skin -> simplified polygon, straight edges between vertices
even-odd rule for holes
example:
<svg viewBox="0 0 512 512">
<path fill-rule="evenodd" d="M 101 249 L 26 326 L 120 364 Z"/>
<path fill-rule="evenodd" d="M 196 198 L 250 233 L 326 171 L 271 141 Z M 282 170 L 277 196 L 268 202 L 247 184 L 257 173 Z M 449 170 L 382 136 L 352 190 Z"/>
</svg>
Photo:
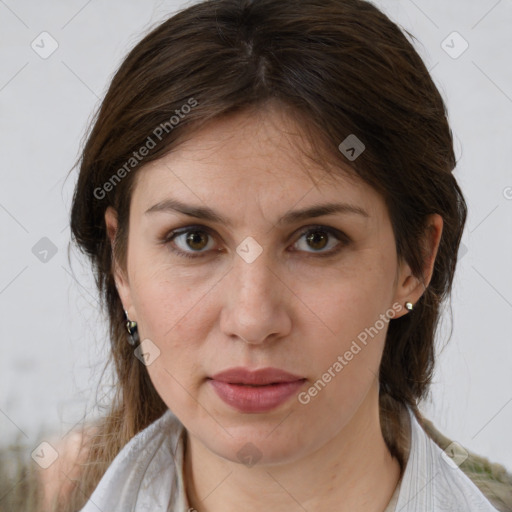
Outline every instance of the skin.
<svg viewBox="0 0 512 512">
<path fill-rule="evenodd" d="M 408 265 L 397 260 L 394 236 L 385 203 L 378 193 L 364 182 L 340 176 L 330 181 L 302 157 L 297 145 L 306 145 L 293 121 L 277 108 L 267 108 L 256 114 L 237 113 L 200 129 L 174 152 L 139 169 L 131 204 L 127 269 L 115 268 L 116 285 L 129 318 L 137 321 L 141 341 L 149 337 L 161 354 L 146 367 L 157 392 L 186 428 L 188 436 L 184 470 L 189 505 L 199 512 L 261 511 L 384 511 L 399 480 L 399 465 L 387 449 L 379 424 L 378 374 L 388 322 L 308 404 L 300 403 L 295 395 L 275 409 L 264 413 L 242 413 L 222 402 L 206 379 L 212 374 L 236 366 L 259 368 L 273 366 L 307 378 L 300 391 L 308 390 L 350 347 L 353 340 L 395 305 L 394 319 L 410 312 L 403 307 L 406 301 L 417 302 L 430 280 L 442 230 L 442 217 L 431 215 L 425 241 L 429 257 L 424 266 L 424 282 L 413 275 Z M 347 213 L 327 215 L 280 227 L 276 223 L 288 211 L 326 202 L 348 202 L 366 210 L 368 217 Z M 143 213 L 155 204 L 170 196 L 192 205 L 210 207 L 232 221 L 233 226 L 188 217 L 175 212 Z M 158 242 L 174 229 L 199 225 L 209 229 L 197 243 L 187 244 L 186 233 L 166 245 Z M 324 231 L 319 241 L 311 243 L 302 233 L 305 227 L 319 225 L 334 228 L 351 238 L 346 246 Z M 235 250 L 247 236 L 253 237 L 264 251 L 249 264 Z M 248 441 L 257 448 L 260 458 L 255 465 L 246 465 L 236 454 Z M 111 241 L 117 228 L 116 213 L 109 207 L 104 215 Z M 171 247 L 202 256 L 192 260 L 172 253 Z M 323 258 L 318 255 L 341 246 L 339 253 Z M 315 181 L 303 172 L 308 167 Z"/>
</svg>

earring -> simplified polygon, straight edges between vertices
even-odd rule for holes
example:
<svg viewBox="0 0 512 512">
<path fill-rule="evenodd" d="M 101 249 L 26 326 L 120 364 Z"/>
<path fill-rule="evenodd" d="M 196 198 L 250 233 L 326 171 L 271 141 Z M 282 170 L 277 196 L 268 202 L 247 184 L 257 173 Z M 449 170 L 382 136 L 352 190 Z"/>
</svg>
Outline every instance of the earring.
<svg viewBox="0 0 512 512">
<path fill-rule="evenodd" d="M 126 327 L 128 332 L 130 336 L 128 340 L 129 344 L 133 346 L 134 346 L 140 342 L 137 329 L 137 323 L 138 322 L 129 320 L 127 311 L 125 310 L 124 310 L 126 318 Z"/>
<path fill-rule="evenodd" d="M 406 302 L 405 304 L 405 308 L 409 310 L 410 311 L 412 311 L 414 306 L 413 305 L 411 302 Z"/>
</svg>

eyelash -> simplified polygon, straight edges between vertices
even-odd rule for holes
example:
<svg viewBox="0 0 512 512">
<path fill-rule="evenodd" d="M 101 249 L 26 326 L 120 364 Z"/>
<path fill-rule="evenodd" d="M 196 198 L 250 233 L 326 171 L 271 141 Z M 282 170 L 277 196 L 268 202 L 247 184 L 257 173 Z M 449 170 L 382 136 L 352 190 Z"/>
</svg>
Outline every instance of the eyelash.
<svg viewBox="0 0 512 512">
<path fill-rule="evenodd" d="M 344 233 L 336 229 L 321 225 L 315 225 L 313 226 L 309 226 L 300 232 L 298 240 L 306 234 L 318 231 L 324 231 L 336 239 L 341 243 L 336 246 L 336 248 L 324 253 L 316 252 L 306 253 L 317 257 L 328 257 L 333 256 L 339 252 L 344 247 L 348 245 L 351 241 L 349 237 Z M 159 241 L 164 245 L 170 245 L 173 240 L 180 235 L 196 231 L 205 233 L 213 237 L 213 234 L 211 230 L 205 226 L 198 226 L 189 226 L 171 231 L 162 239 Z M 178 256 L 193 259 L 201 257 L 206 253 L 202 252 L 190 253 L 171 247 L 170 250 Z"/>
</svg>

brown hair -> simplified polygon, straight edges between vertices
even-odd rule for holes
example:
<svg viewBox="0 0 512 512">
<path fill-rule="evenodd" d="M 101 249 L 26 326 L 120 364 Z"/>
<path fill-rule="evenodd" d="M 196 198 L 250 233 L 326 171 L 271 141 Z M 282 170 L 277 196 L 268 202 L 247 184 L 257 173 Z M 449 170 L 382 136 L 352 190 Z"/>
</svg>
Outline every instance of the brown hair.
<svg viewBox="0 0 512 512">
<path fill-rule="evenodd" d="M 167 408 L 152 385 L 145 366 L 135 357 L 128 341 L 124 313 L 112 274 L 113 257 L 125 268 L 130 201 L 137 169 L 169 152 L 199 127 L 222 116 L 241 111 L 254 112 L 271 102 L 286 108 L 316 151 L 309 156 L 329 173 L 350 166 L 354 173 L 377 190 L 386 202 L 395 236 L 397 254 L 421 279 L 424 260 L 421 243 L 427 214 L 439 213 L 445 221 L 431 282 L 411 313 L 390 321 L 379 377 L 381 385 L 381 422 L 386 442 L 403 467 L 403 451 L 393 431 L 401 407 L 408 405 L 420 416 L 416 403 L 426 396 L 434 367 L 434 343 L 441 303 L 451 290 L 458 248 L 466 218 L 466 203 L 452 172 L 456 163 L 445 105 L 422 60 L 400 28 L 369 2 L 354 0 L 210 0 L 191 5 L 157 26 L 133 48 L 118 70 L 95 117 L 79 163 L 80 169 L 71 211 L 71 234 L 82 251 L 90 258 L 103 306 L 108 314 L 111 346 L 109 363 L 115 368 L 115 396 L 104 418 L 97 422 L 78 487 L 62 510 L 81 508 L 120 449 L 136 434 L 162 415 Z M 352 133 L 366 145 L 360 157 L 350 162 L 337 146 Z M 113 252 L 103 217 L 109 204 L 118 212 L 118 227 Z M 143 146 L 149 148 L 144 157 L 134 156 Z"/>
</svg>

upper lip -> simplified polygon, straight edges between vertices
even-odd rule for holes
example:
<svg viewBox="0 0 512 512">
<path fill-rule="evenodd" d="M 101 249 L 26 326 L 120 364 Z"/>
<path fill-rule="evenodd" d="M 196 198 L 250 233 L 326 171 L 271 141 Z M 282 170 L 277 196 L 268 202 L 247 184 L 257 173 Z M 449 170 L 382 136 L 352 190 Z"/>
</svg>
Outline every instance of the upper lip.
<svg viewBox="0 0 512 512">
<path fill-rule="evenodd" d="M 212 376 L 212 379 L 233 384 L 244 384 L 261 385 L 286 382 L 291 382 L 305 379 L 302 377 L 298 376 L 277 368 L 270 367 L 253 370 L 243 367 L 234 367 L 218 373 Z"/>
</svg>

